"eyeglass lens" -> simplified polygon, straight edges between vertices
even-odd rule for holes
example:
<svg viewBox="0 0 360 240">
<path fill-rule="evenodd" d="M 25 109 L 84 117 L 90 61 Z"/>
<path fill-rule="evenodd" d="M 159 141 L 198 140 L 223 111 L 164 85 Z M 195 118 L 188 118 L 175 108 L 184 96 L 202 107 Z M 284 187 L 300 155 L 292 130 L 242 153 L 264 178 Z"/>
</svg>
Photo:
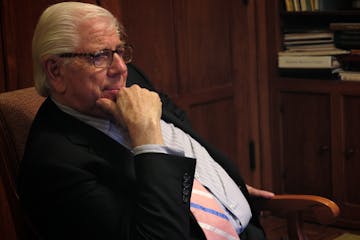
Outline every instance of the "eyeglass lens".
<svg viewBox="0 0 360 240">
<path fill-rule="evenodd" d="M 122 58 L 125 63 L 129 63 L 131 61 L 132 57 L 131 48 L 129 47 L 120 47 L 115 50 L 112 50 L 106 49 L 94 54 L 92 58 L 93 62 L 93 64 L 97 67 L 107 67 L 111 65 L 113 61 L 114 52 L 115 53 L 116 53 Z"/>
</svg>

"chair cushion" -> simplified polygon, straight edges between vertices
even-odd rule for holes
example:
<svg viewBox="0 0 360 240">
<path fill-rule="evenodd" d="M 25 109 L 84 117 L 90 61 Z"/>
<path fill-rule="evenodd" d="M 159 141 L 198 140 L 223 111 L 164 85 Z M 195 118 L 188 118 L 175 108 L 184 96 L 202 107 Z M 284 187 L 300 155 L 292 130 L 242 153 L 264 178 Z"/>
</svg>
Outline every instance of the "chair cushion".
<svg viewBox="0 0 360 240">
<path fill-rule="evenodd" d="M 30 127 L 37 111 L 44 99 L 44 98 L 38 95 L 34 87 L 28 88 L 2 93 L 0 95 L 0 137 L 2 157 L 7 159 L 3 159 L 3 161 L 7 161 L 6 164 L 12 174 L 16 174 L 19 163 L 23 156 L 24 149 Z M 8 159 L 12 158 L 12 160 Z"/>
</svg>

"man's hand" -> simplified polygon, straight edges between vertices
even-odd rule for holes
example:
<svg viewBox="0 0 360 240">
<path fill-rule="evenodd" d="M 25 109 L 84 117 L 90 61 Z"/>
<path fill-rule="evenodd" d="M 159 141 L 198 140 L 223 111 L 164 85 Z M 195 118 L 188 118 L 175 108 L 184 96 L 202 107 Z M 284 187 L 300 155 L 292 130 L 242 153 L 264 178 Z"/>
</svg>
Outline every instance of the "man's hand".
<svg viewBox="0 0 360 240">
<path fill-rule="evenodd" d="M 248 191 L 250 195 L 254 197 L 258 197 L 270 199 L 274 196 L 274 193 L 268 191 L 257 189 L 251 186 L 247 185 L 246 186 Z"/>
<path fill-rule="evenodd" d="M 163 144 L 163 140 L 161 130 L 160 121 L 162 109 L 162 103 L 157 93 L 148 90 L 144 88 L 141 88 L 137 85 L 133 85 L 128 88 L 122 88 L 118 93 L 116 102 L 111 101 L 110 99 L 103 98 L 97 99 L 97 105 L 103 109 L 106 112 L 113 116 L 116 122 L 121 125 L 129 131 L 129 135 L 132 142 L 132 146 L 134 147 L 146 144 Z"/>
</svg>

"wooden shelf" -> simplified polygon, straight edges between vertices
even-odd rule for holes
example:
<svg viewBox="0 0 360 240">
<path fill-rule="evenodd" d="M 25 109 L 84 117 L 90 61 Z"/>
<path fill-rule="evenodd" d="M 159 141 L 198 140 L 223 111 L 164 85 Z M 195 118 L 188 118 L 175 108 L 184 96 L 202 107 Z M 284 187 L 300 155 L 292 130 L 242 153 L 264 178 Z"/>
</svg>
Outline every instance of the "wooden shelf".
<svg viewBox="0 0 360 240">
<path fill-rule="evenodd" d="M 298 16 L 296 17 L 303 16 L 313 16 L 313 15 L 317 17 L 340 16 L 358 17 L 360 13 L 360 10 L 338 10 L 336 11 L 310 11 L 290 12 L 284 11 L 281 13 L 281 17 L 293 17 Z"/>
<path fill-rule="evenodd" d="M 328 24 L 332 22 L 359 22 L 360 10 L 341 10 L 337 11 L 323 11 L 291 12 L 287 12 L 283 11 L 280 15 L 282 24 L 284 26 L 306 26 L 310 28 L 315 27 L 328 27 Z"/>
<path fill-rule="evenodd" d="M 295 90 L 311 92 L 324 93 L 341 93 L 339 92 L 350 94 L 359 94 L 360 90 L 360 82 L 354 81 L 329 80 L 324 79 L 302 78 L 280 77 L 273 83 L 274 88 L 280 90 L 288 90 L 292 91 Z"/>
<path fill-rule="evenodd" d="M 360 156 L 358 152 L 350 158 L 343 153 L 355 148 L 360 150 L 360 142 L 358 122 L 360 121 L 360 82 L 354 81 L 342 81 L 324 77 L 316 79 L 317 73 L 313 72 L 313 77 L 309 78 L 301 72 L 297 77 L 286 77 L 277 67 L 277 52 L 283 44 L 283 33 L 287 31 L 322 30 L 330 29 L 328 24 L 338 22 L 360 22 L 360 10 L 348 10 L 301 12 L 284 12 L 283 1 L 277 0 L 278 8 L 274 16 L 277 20 L 275 28 L 270 34 L 269 46 L 270 70 L 271 111 L 270 116 L 271 121 L 273 180 L 275 187 L 279 192 L 316 193 L 330 198 L 337 201 L 341 206 L 341 216 L 338 224 L 359 227 L 360 198 L 352 196 L 359 196 L 353 180 L 358 176 L 359 166 L 354 164 L 359 160 Z M 340 4 L 349 5 L 349 3 L 338 0 Z M 315 184 L 318 179 L 322 180 Z M 344 188 L 343 186 L 354 186 Z"/>
</svg>

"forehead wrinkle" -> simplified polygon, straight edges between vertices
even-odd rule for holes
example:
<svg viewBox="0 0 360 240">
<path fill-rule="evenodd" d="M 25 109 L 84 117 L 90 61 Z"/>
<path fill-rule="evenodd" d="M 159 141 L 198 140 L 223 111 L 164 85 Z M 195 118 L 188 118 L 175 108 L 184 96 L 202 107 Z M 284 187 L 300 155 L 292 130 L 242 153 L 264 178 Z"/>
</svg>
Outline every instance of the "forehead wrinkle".
<svg viewBox="0 0 360 240">
<path fill-rule="evenodd" d="M 116 44 L 120 43 L 119 35 L 117 29 L 113 27 L 114 26 L 105 22 L 99 21 L 92 23 L 95 21 L 88 21 L 90 22 L 85 22 L 81 25 L 79 27 L 81 33 L 80 48 L 87 48 L 81 50 L 98 50 L 106 48 L 112 48 L 114 37 L 118 41 Z"/>
</svg>

